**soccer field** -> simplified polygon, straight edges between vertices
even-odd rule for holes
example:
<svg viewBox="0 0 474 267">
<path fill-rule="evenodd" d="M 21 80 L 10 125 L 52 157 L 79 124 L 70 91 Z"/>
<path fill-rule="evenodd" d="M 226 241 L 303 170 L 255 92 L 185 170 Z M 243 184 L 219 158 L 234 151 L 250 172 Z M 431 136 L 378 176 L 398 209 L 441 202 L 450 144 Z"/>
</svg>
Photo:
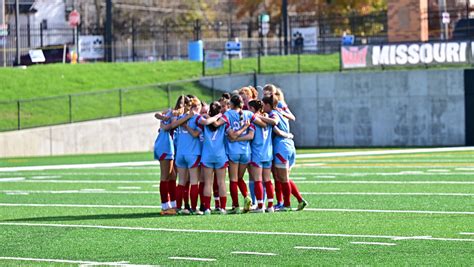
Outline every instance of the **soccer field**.
<svg viewBox="0 0 474 267">
<path fill-rule="evenodd" d="M 151 155 L 136 156 L 120 155 L 49 158 L 33 160 L 18 159 L 0 162 L 0 265 L 202 265 L 379 265 L 474 265 L 474 149 L 459 150 L 402 150 L 376 150 L 298 151 L 299 157 L 291 176 L 310 205 L 304 211 L 284 213 L 198 216 L 160 216 L 159 167 L 157 162 L 143 161 Z M 43 165 L 42 168 L 29 168 L 29 165 Z M 91 165 L 53 165 L 78 163 Z M 292 202 L 295 207 L 297 203 L 293 197 Z"/>
</svg>

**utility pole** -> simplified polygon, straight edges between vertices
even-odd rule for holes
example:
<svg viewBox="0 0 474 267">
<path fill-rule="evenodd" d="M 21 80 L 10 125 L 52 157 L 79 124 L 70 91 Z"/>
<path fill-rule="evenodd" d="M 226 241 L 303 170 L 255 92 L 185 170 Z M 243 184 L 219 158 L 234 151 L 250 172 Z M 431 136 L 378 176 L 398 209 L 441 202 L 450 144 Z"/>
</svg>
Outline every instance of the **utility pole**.
<svg viewBox="0 0 474 267">
<path fill-rule="evenodd" d="M 20 29 L 19 18 L 19 0 L 15 0 L 15 15 L 16 33 L 16 59 L 17 65 L 21 65 L 20 48 L 20 32 L 19 27 Z"/>
<path fill-rule="evenodd" d="M 5 0 L 0 0 L 0 27 L 3 27 L 4 27 L 5 23 Z M 0 36 L 1 39 L 2 37 L 3 47 L 2 55 L 3 66 L 6 67 L 6 46 L 5 41 L 6 43 L 6 37 L 4 36 Z M 7 29 L 5 29 L 1 28 L 0 31 L 5 31 L 5 33 Z"/>
<path fill-rule="evenodd" d="M 282 0 L 282 11 L 281 11 L 283 23 L 284 42 L 284 54 L 287 55 L 288 55 L 288 0 Z"/>
<path fill-rule="evenodd" d="M 106 50 L 105 60 L 108 62 L 112 62 L 112 41 L 113 36 L 112 31 L 112 25 L 113 20 L 112 15 L 112 0 L 107 0 L 106 3 L 106 20 L 105 47 L 105 52 Z"/>
<path fill-rule="evenodd" d="M 446 13 L 447 11 L 447 7 L 446 0 L 438 0 L 439 11 L 440 19 L 440 35 L 443 40 L 447 40 L 448 38 L 448 23 L 443 23 L 442 17 L 443 19 L 443 13 Z"/>
</svg>

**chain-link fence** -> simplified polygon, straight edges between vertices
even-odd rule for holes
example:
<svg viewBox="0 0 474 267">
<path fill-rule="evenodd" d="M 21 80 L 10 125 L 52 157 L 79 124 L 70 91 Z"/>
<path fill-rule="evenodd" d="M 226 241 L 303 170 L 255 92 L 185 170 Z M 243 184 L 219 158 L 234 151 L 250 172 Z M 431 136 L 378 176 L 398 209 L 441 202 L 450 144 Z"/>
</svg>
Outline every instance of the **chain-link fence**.
<svg viewBox="0 0 474 267">
<path fill-rule="evenodd" d="M 216 90 L 212 87 L 203 86 L 198 80 L 190 80 L 173 83 L 160 84 L 95 92 L 68 95 L 53 97 L 5 102 L 0 102 L 0 131 L 17 130 L 38 127 L 116 117 L 155 111 L 173 107 L 177 98 L 183 94 L 191 94 L 208 103 L 217 98 L 221 92 Z"/>
</svg>

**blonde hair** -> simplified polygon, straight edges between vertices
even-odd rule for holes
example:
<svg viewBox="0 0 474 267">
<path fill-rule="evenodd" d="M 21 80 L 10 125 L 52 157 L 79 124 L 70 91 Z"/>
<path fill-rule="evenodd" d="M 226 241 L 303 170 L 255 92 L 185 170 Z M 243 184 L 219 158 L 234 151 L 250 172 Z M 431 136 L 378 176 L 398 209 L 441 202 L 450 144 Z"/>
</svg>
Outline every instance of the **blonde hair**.
<svg viewBox="0 0 474 267">
<path fill-rule="evenodd" d="M 285 103 L 285 99 L 283 91 L 279 88 L 275 89 L 277 90 L 275 94 L 274 94 L 276 99 L 284 103 Z"/>
<path fill-rule="evenodd" d="M 271 84 L 266 84 L 263 88 L 264 93 L 266 91 L 271 92 L 272 95 L 275 95 L 277 92 L 277 87 L 275 85 Z"/>
</svg>

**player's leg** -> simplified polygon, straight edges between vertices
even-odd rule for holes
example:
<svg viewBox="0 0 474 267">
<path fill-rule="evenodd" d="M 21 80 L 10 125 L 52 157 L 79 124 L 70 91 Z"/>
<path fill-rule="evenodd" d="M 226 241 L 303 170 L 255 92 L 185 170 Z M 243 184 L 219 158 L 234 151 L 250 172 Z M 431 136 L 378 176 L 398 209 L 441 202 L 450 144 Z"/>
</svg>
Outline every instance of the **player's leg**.
<svg viewBox="0 0 474 267">
<path fill-rule="evenodd" d="M 238 162 L 233 162 L 232 159 L 232 155 L 230 155 L 230 159 L 228 168 L 229 174 L 229 179 L 230 181 L 229 188 L 232 201 L 232 207 L 233 209 L 229 212 L 231 213 L 240 212 L 238 197 L 238 189 L 239 191 L 238 182 L 238 169 L 239 165 Z"/>
<path fill-rule="evenodd" d="M 202 201 L 204 205 L 204 210 L 205 208 L 204 214 L 208 215 L 211 214 L 210 207 L 212 192 L 212 185 L 214 177 L 214 169 L 212 168 L 205 167 L 204 169 L 204 173 L 205 181 Z"/>
<path fill-rule="evenodd" d="M 273 163 L 271 170 L 275 185 L 275 195 L 277 202 L 276 206 L 275 204 L 275 209 L 278 209 L 283 207 L 283 201 L 282 188 L 280 180 L 278 176 L 278 173 Z"/>
<path fill-rule="evenodd" d="M 226 213 L 227 193 L 225 180 L 226 178 L 226 167 L 218 169 L 215 170 L 219 193 L 220 203 L 220 214 L 226 214 Z"/>
<path fill-rule="evenodd" d="M 160 191 L 162 214 L 165 214 L 168 209 L 169 209 L 168 204 L 169 200 L 168 189 L 168 180 L 170 176 L 171 170 L 172 172 L 173 160 L 171 159 L 164 159 L 160 160 Z"/>
<path fill-rule="evenodd" d="M 199 168 L 200 158 L 197 156 L 191 156 L 193 157 L 189 157 L 187 161 L 188 163 L 190 178 L 190 183 L 191 187 L 190 191 L 191 209 L 193 213 L 199 214 L 197 211 L 197 206 L 199 194 Z"/>
<path fill-rule="evenodd" d="M 250 165 L 250 175 L 255 178 L 254 179 L 254 186 L 257 204 L 257 209 L 253 210 L 256 212 L 264 212 L 263 205 L 263 195 L 262 174 L 262 170 L 261 166 L 257 163 L 253 162 Z"/>
<path fill-rule="evenodd" d="M 244 177 L 246 169 L 247 171 L 248 164 L 250 161 L 250 155 L 244 154 L 240 155 L 238 169 L 238 184 L 240 191 L 244 198 L 244 212 L 248 212 L 250 209 L 252 205 L 252 200 L 248 194 L 247 185 L 245 182 Z"/>
<path fill-rule="evenodd" d="M 274 196 L 274 190 L 273 185 L 271 180 L 271 163 L 269 163 L 270 165 L 268 168 L 263 168 L 262 172 L 263 182 L 264 182 L 267 196 L 267 205 L 266 212 L 273 212 L 274 210 L 273 206 Z"/>
<path fill-rule="evenodd" d="M 187 213 L 187 212 L 183 210 L 181 212 L 182 207 L 183 197 L 185 189 L 185 187 L 189 180 L 188 172 L 186 168 L 178 168 L 178 182 L 176 198 L 177 200 L 177 207 L 179 211 L 180 209 L 180 215 L 181 213 L 183 214 Z"/>
</svg>

